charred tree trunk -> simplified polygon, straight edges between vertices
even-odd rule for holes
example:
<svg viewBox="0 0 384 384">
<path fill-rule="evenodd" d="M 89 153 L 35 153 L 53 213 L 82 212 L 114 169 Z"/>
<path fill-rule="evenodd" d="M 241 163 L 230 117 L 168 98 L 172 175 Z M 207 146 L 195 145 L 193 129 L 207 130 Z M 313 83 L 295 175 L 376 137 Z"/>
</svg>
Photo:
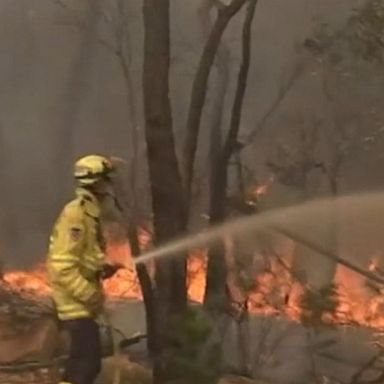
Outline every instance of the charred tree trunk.
<svg viewBox="0 0 384 384">
<path fill-rule="evenodd" d="M 204 300 L 204 304 L 208 309 L 222 311 L 227 305 L 227 291 L 226 287 L 227 275 L 227 267 L 225 257 L 225 249 L 224 240 L 218 239 L 210 246 L 208 254 L 207 281 Z M 227 176 L 227 162 L 224 163 L 221 152 L 219 157 L 213 160 L 212 165 L 211 177 L 210 206 L 209 217 L 210 215 L 210 224 L 213 225 L 223 222 L 226 216 L 226 202 Z"/>
<path fill-rule="evenodd" d="M 230 128 L 223 147 L 219 156 L 213 164 L 210 203 L 210 221 L 213 225 L 222 222 L 226 216 L 226 210 L 228 175 L 228 163 L 236 148 L 238 134 L 240 125 L 242 109 L 246 88 L 251 56 L 251 29 L 257 3 L 257 0 L 249 0 L 248 7 L 244 23 L 242 37 L 242 62 L 239 73 L 237 87 L 231 117 Z M 227 273 L 224 242 L 219 240 L 210 248 L 209 253 L 207 276 L 207 282 L 204 302 L 207 307 L 216 310 L 227 306 L 227 291 L 226 287 Z"/>
<path fill-rule="evenodd" d="M 215 186 L 214 184 L 217 180 L 213 176 L 214 172 L 216 168 L 216 164 L 220 156 L 222 144 L 222 123 L 225 101 L 229 80 L 229 51 L 225 44 L 221 43 L 217 50 L 217 55 L 215 63 L 215 66 L 217 70 L 217 89 L 215 92 L 215 97 L 212 108 L 212 115 L 210 131 L 210 162 L 211 166 L 210 189 L 211 192 L 215 190 Z M 213 30 L 213 24 L 211 20 L 210 13 L 214 5 L 214 1 L 210 0 L 204 0 L 199 12 L 204 35 L 209 39 L 209 31 Z M 215 257 L 214 253 L 218 255 L 218 256 L 224 253 L 224 249 L 221 243 L 217 243 L 216 248 L 212 248 L 210 257 Z M 213 286 L 212 290 L 220 294 L 220 297 L 224 293 L 219 287 Z M 227 277 L 224 275 L 214 281 L 225 279 Z"/>
<path fill-rule="evenodd" d="M 186 218 L 181 179 L 176 158 L 169 93 L 170 37 L 169 0 L 144 0 L 144 25 L 145 29 L 143 86 L 144 92 L 145 129 L 154 220 L 154 240 L 157 245 L 167 242 L 182 234 L 186 225 Z M 171 260 L 158 260 L 156 264 L 156 272 L 155 276 L 156 288 L 155 334 L 156 333 L 154 368 L 154 383 L 166 383 L 172 377 L 170 363 L 174 351 L 169 344 L 169 324 L 171 315 L 182 313 L 186 308 L 187 293 L 186 288 L 186 263 L 184 257 Z"/>
</svg>

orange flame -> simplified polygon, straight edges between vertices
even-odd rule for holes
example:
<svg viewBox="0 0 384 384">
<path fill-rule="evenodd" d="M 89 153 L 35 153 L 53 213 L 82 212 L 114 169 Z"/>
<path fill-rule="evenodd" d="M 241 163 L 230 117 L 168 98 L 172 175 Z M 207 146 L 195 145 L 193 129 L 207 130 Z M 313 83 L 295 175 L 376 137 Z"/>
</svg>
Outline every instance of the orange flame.
<svg viewBox="0 0 384 384">
<path fill-rule="evenodd" d="M 266 194 L 272 185 L 274 181 L 274 177 L 272 176 L 270 176 L 268 180 L 263 184 L 256 187 L 254 191 L 255 195 L 258 197 L 260 197 Z"/>
<path fill-rule="evenodd" d="M 294 320 L 299 320 L 302 310 L 299 303 L 304 291 L 300 284 L 294 281 L 289 271 L 278 263 L 271 263 L 271 268 L 255 276 L 254 282 L 247 292 L 244 299 L 251 313 L 258 314 L 284 316 Z M 339 304 L 336 311 L 332 316 L 331 321 L 340 324 L 359 324 L 365 326 L 384 329 L 384 296 L 380 287 L 374 287 L 376 291 L 369 287 L 362 277 L 343 267 L 339 267 L 336 274 L 335 281 L 337 283 Z M 104 289 L 109 299 L 142 299 L 140 286 L 133 263 L 127 265 L 126 260 L 131 260 L 129 245 L 125 243 L 108 245 L 107 252 L 109 261 L 125 261 L 126 268 L 117 272 L 115 276 L 104 282 Z M 47 282 L 44 266 L 39 266 L 32 271 L 14 271 L 5 274 L 4 279 L 12 288 L 37 295 L 49 295 L 51 291 Z M 190 300 L 197 302 L 203 302 L 206 281 L 206 271 L 207 265 L 206 250 L 194 250 L 190 255 L 188 262 L 187 288 Z M 375 261 L 376 269 L 379 261 Z M 237 281 L 235 277 L 230 281 Z M 230 275 L 235 273 L 230 270 Z"/>
</svg>

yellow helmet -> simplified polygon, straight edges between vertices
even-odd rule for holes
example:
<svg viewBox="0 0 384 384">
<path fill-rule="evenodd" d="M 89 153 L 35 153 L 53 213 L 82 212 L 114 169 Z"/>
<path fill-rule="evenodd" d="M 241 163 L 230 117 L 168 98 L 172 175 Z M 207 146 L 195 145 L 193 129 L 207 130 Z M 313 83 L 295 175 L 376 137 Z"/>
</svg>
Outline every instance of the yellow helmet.
<svg viewBox="0 0 384 384">
<path fill-rule="evenodd" d="M 108 176 L 113 172 L 115 167 L 110 159 L 106 157 L 98 155 L 89 155 L 79 159 L 75 164 L 74 175 L 75 178 L 81 186 L 89 186 L 103 179 L 108 179 Z"/>
</svg>

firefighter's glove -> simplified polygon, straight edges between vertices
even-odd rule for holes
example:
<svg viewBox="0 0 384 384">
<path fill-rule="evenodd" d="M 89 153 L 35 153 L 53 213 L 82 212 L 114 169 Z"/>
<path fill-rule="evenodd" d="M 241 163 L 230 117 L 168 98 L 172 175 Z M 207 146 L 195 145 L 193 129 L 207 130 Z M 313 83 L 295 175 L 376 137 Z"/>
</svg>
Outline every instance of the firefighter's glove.
<svg viewBox="0 0 384 384">
<path fill-rule="evenodd" d="M 118 270 L 123 268 L 124 267 L 120 264 L 107 264 L 107 263 L 103 265 L 100 274 L 100 278 L 103 280 L 113 277 Z"/>
</svg>

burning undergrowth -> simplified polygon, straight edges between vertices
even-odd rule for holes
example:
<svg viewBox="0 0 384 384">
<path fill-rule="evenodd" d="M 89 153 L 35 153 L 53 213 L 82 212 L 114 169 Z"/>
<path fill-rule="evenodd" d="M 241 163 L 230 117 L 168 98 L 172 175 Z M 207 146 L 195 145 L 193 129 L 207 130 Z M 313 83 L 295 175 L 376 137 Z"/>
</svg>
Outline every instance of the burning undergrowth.
<svg viewBox="0 0 384 384">
<path fill-rule="evenodd" d="M 337 271 L 334 284 L 319 291 L 314 291 L 300 281 L 294 274 L 288 263 L 282 258 L 271 255 L 267 266 L 253 276 L 251 281 L 239 285 L 239 271 L 229 262 L 230 272 L 228 282 L 229 290 L 233 299 L 233 303 L 247 309 L 251 314 L 267 315 L 286 318 L 305 323 L 322 323 L 344 325 L 358 325 L 380 329 L 384 329 L 384 300 L 381 288 L 373 285 L 359 276 L 343 267 L 339 267 Z M 39 265 L 34 270 L 26 271 L 13 271 L 4 274 L 3 281 L 0 286 L 2 295 L 7 295 L 8 299 L 2 301 L 9 311 L 12 306 L 12 293 L 18 292 L 18 297 L 34 303 L 42 310 L 41 302 L 49 303 L 50 290 L 43 265 Z M 124 269 L 118 271 L 114 277 L 103 283 L 108 300 L 133 299 L 141 300 L 142 296 L 140 287 L 133 262 Z M 202 250 L 196 250 L 190 254 L 188 262 L 188 277 L 187 281 L 189 298 L 195 302 L 202 302 L 204 295 L 206 279 L 206 252 Z M 130 251 L 128 243 L 110 243 L 108 247 L 108 259 L 113 261 L 130 260 Z M 149 264 L 149 270 L 153 273 L 153 268 Z M 17 308 L 28 307 L 17 305 Z"/>
</svg>

